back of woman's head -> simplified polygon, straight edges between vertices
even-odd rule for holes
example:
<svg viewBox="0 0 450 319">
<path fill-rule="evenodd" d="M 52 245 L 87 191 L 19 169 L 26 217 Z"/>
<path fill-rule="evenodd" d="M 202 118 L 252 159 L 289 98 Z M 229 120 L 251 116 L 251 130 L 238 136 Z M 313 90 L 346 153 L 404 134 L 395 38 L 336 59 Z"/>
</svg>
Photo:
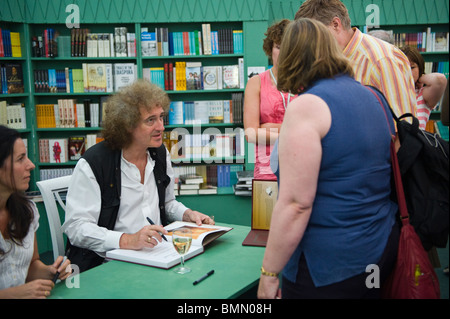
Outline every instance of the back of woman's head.
<svg viewBox="0 0 450 319">
<path fill-rule="evenodd" d="M 331 32 L 320 22 L 307 18 L 301 18 L 291 22 L 285 31 L 281 45 L 278 63 L 278 89 L 282 91 L 298 94 L 309 86 L 315 81 L 324 78 L 331 78 L 340 74 L 346 74 L 353 76 L 353 69 L 343 54 Z"/>
</svg>

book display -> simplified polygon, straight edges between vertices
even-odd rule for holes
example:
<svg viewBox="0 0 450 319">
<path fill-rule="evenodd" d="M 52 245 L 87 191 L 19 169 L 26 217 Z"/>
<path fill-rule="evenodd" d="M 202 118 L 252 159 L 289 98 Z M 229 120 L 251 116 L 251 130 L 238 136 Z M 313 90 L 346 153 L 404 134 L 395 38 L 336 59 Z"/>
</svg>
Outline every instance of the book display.
<svg viewBox="0 0 450 319">
<path fill-rule="evenodd" d="M 71 137 L 85 137 L 85 149 L 101 139 L 101 125 L 107 97 L 139 78 L 144 78 L 164 88 L 172 101 L 170 111 L 167 115 L 165 143 L 172 155 L 174 167 L 182 167 L 187 165 L 208 166 L 242 165 L 245 170 L 252 170 L 246 143 L 236 129 L 243 128 L 243 97 L 248 67 L 267 67 L 268 61 L 262 49 L 262 41 L 268 25 L 283 18 L 292 18 L 295 13 L 290 1 L 282 0 L 274 7 L 270 0 L 258 2 L 256 6 L 248 0 L 241 2 L 195 0 L 181 3 L 173 0 L 103 2 L 96 0 L 79 3 L 79 25 L 68 23 L 70 15 L 61 1 L 53 0 L 33 1 L 25 0 L 20 8 L 14 0 L 6 0 L 5 8 L 15 8 L 0 12 L 0 123 L 17 128 L 28 142 L 29 157 L 36 165 L 30 185 L 35 189 L 35 182 L 41 179 L 41 171 L 73 169 L 79 154 L 71 158 L 69 145 Z M 412 0 L 408 5 L 412 10 L 406 21 L 401 13 L 406 0 L 383 4 L 393 7 L 381 11 L 381 29 L 392 29 L 397 38 L 419 45 L 427 63 L 427 69 L 448 74 L 448 12 L 443 14 L 437 9 L 448 5 L 442 0 L 437 0 L 425 3 L 421 0 Z M 50 152 L 49 146 L 40 150 L 41 140 L 60 140 L 68 142 L 59 144 L 69 156 L 53 161 L 40 159 L 41 153 Z M 366 20 L 363 1 L 343 1 L 349 9 L 352 23 L 362 30 Z M 440 112 L 432 112 L 431 119 L 438 117 Z M 395 13 L 385 17 L 385 12 Z"/>
</svg>

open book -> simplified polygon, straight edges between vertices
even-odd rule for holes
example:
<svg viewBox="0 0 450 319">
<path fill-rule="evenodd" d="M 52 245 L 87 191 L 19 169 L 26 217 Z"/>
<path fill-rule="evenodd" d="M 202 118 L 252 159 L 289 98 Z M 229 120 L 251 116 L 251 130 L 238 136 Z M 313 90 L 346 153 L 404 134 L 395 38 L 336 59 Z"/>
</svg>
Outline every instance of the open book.
<svg viewBox="0 0 450 319">
<path fill-rule="evenodd" d="M 181 261 L 181 257 L 176 251 L 172 243 L 172 231 L 178 228 L 185 227 L 191 228 L 192 232 L 192 243 L 190 248 L 184 257 L 187 260 L 203 252 L 204 250 L 204 246 L 231 230 L 232 228 L 206 224 L 199 226 L 193 223 L 177 221 L 166 226 L 165 228 L 169 233 L 166 237 L 168 241 L 162 240 L 158 245 L 153 248 L 146 248 L 139 250 L 117 249 L 106 252 L 106 258 L 151 266 L 155 267 L 168 269 L 180 263 Z"/>
</svg>

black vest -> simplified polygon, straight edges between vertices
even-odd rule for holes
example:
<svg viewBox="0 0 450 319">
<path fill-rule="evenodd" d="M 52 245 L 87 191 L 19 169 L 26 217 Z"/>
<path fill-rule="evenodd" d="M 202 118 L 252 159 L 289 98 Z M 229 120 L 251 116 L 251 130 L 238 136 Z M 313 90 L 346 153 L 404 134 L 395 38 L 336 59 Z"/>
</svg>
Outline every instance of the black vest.
<svg viewBox="0 0 450 319">
<path fill-rule="evenodd" d="M 95 176 L 101 191 L 101 210 L 98 222 L 98 226 L 113 230 L 115 225 L 120 204 L 121 188 L 121 172 L 120 168 L 121 156 L 121 151 L 108 148 L 105 142 L 100 142 L 87 150 L 83 157 L 89 164 Z M 163 225 L 167 225 L 167 219 L 165 209 L 165 191 L 170 182 L 170 178 L 166 175 L 167 166 L 165 145 L 155 148 L 148 148 L 150 155 L 155 162 L 154 175 L 159 197 L 160 218 Z M 73 246 L 68 239 L 67 244 L 66 254 L 72 263 L 78 265 L 80 272 L 87 270 L 102 263 L 104 259 L 93 251 Z"/>
</svg>

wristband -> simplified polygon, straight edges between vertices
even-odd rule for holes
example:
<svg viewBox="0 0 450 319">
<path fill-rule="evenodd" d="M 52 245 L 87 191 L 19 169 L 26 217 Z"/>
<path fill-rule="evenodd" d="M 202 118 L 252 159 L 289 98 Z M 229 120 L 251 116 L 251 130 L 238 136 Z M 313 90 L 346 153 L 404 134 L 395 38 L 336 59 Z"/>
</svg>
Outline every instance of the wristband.
<svg viewBox="0 0 450 319">
<path fill-rule="evenodd" d="M 276 273 L 271 272 L 267 272 L 262 266 L 261 268 L 261 274 L 267 276 L 274 277 L 278 277 L 278 274 Z"/>
</svg>

